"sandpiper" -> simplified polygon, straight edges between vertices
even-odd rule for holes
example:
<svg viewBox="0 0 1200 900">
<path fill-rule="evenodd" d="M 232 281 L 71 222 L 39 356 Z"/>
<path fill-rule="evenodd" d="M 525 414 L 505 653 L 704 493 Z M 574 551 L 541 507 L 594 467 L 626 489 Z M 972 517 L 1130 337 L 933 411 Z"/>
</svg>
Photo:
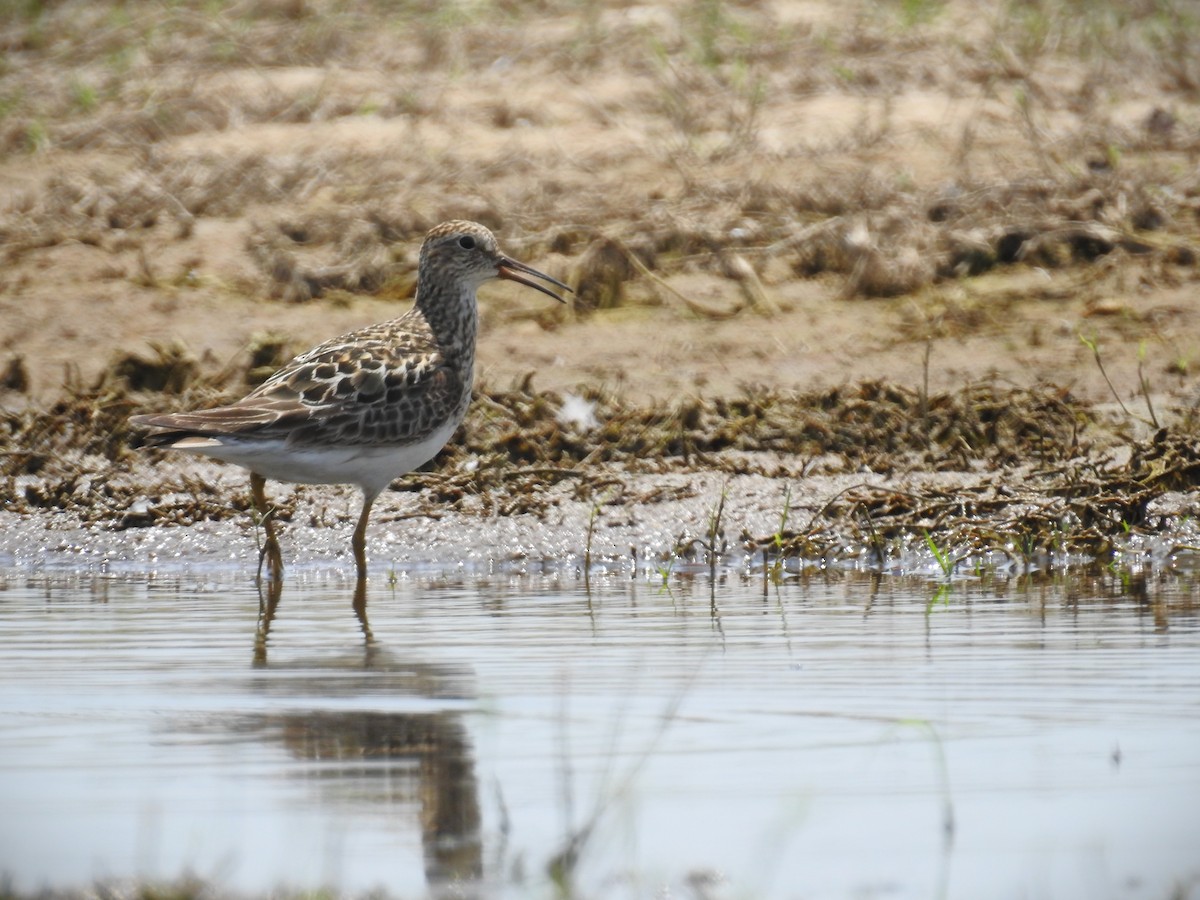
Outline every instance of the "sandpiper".
<svg viewBox="0 0 1200 900">
<path fill-rule="evenodd" d="M 451 220 L 428 231 L 420 251 L 415 305 L 402 317 L 336 337 L 293 359 L 249 395 L 229 406 L 183 413 L 131 416 L 132 425 L 151 430 L 143 444 L 203 454 L 249 468 L 253 501 L 264 527 L 265 539 L 259 559 L 259 575 L 265 558 L 269 577 L 282 577 L 282 559 L 265 493 L 265 479 L 297 483 L 355 484 L 363 491 L 363 504 L 352 541 L 359 583 L 366 581 L 366 531 L 372 504 L 389 482 L 431 460 L 451 438 L 463 419 L 471 397 L 478 322 L 476 288 L 493 277 L 516 281 L 562 301 L 561 296 L 527 275 L 569 291 L 568 285 L 502 254 L 492 233 L 480 224 Z"/>
</svg>

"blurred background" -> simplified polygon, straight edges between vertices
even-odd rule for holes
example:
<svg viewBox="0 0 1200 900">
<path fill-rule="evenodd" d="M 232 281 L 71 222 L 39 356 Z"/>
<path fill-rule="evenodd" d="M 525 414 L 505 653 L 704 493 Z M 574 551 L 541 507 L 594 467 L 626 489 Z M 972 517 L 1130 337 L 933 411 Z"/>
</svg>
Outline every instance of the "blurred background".
<svg viewBox="0 0 1200 900">
<path fill-rule="evenodd" d="M 888 0 L 741 2 L 363 2 L 304 0 L 187 3 L 6 0 L 0 7 L 0 381 L 8 391 L 53 392 L 69 370 L 89 379 L 123 362 L 138 388 L 138 356 L 187 358 L 190 371 L 263 368 L 340 331 L 398 314 L 412 294 L 416 250 L 424 230 L 446 218 L 472 218 L 496 230 L 507 251 L 578 286 L 574 308 L 559 311 L 499 284 L 485 290 L 482 377 L 502 384 L 533 371 L 549 389 L 596 380 L 644 399 L 682 392 L 729 393 L 743 383 L 819 386 L 870 376 L 950 387 L 991 372 L 1022 383 L 1040 378 L 1109 396 L 1080 334 L 1113 347 L 1108 368 L 1120 392 L 1137 388 L 1138 347 L 1159 391 L 1186 389 L 1197 352 L 1196 241 L 1199 224 L 1200 14 L 1193 3 L 1030 0 L 991 3 Z"/>
</svg>

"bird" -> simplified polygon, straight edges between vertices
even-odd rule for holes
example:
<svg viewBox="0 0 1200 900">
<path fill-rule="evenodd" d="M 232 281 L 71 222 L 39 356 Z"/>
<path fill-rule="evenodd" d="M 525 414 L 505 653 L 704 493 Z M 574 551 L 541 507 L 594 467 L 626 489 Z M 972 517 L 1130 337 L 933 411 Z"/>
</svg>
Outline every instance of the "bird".
<svg viewBox="0 0 1200 900">
<path fill-rule="evenodd" d="M 283 561 L 266 496 L 266 480 L 311 484 L 354 484 L 362 491 L 363 503 L 352 540 L 358 583 L 365 586 L 367 574 L 366 532 L 373 503 L 390 482 L 428 462 L 446 445 L 463 420 L 471 398 L 478 326 L 477 288 L 491 279 L 507 279 L 537 290 L 561 302 L 566 300 L 547 285 L 571 292 L 569 285 L 502 253 L 491 230 L 477 223 L 455 219 L 436 226 L 425 235 L 419 254 L 415 304 L 401 317 L 335 337 L 293 358 L 248 395 L 230 405 L 187 412 L 142 414 L 130 417 L 129 424 L 143 431 L 142 446 L 185 451 L 236 464 L 249 470 L 252 499 L 265 534 L 257 573 L 261 581 L 264 559 L 269 580 L 282 579 Z"/>
</svg>

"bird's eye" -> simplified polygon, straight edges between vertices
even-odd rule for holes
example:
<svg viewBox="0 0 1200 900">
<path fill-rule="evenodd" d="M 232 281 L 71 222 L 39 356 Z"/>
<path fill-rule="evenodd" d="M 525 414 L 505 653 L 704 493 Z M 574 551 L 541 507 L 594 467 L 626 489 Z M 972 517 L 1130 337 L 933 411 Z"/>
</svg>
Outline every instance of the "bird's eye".
<svg viewBox="0 0 1200 900">
<path fill-rule="evenodd" d="M 458 244 L 462 249 L 469 250 L 476 248 L 476 242 L 474 238 L 470 236 L 463 236 L 458 239 Z"/>
</svg>

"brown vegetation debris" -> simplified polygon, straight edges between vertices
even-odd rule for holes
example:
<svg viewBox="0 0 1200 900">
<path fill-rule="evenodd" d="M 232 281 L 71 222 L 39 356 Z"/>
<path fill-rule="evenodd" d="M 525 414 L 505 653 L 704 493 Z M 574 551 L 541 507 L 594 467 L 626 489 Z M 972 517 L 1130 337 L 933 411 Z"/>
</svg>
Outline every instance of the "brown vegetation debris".
<svg viewBox="0 0 1200 900">
<path fill-rule="evenodd" d="M 609 309 L 624 305 L 624 286 L 636 273 L 630 250 L 621 242 L 604 236 L 599 236 L 590 243 L 580 259 L 572 282 L 575 290 L 571 298 L 572 308 L 577 313 L 583 314 L 598 309 Z"/>
<path fill-rule="evenodd" d="M 0 370 L 0 390 L 10 391 L 23 394 L 29 390 L 30 381 L 27 367 L 23 356 L 18 353 L 9 357 Z"/>
<path fill-rule="evenodd" d="M 199 363 L 181 343 L 161 344 L 151 342 L 150 347 L 154 356 L 146 356 L 139 353 L 127 353 L 116 358 L 110 368 L 111 375 L 124 384 L 130 391 L 181 394 L 199 374 Z"/>
<path fill-rule="evenodd" d="M 1167 230 L 1176 218 L 1187 218 L 1191 200 L 1200 190 L 1200 177 L 1191 174 L 1167 193 L 1155 188 L 1153 174 L 1136 169 L 1118 174 L 1087 173 L 1079 176 L 973 185 L 967 183 L 941 186 L 926 194 L 893 193 L 885 203 L 855 203 L 856 212 L 801 226 L 773 248 L 784 254 L 797 274 L 809 277 L 828 271 L 845 275 L 844 295 L 871 297 L 910 294 L 936 281 L 979 275 L 999 265 L 1021 263 L 1052 268 L 1090 263 L 1119 249 L 1131 254 L 1158 253 L 1178 265 L 1195 259 L 1177 239 L 1144 236 L 1144 232 Z"/>
<path fill-rule="evenodd" d="M 747 546 L 790 556 L 829 558 L 870 551 L 882 560 L 929 539 L 959 554 L 999 553 L 1025 559 L 1044 553 L 1108 554 L 1131 529 L 1153 532 L 1163 524 L 1147 514 L 1151 502 L 1169 491 L 1192 491 L 1200 482 L 1200 442 L 1177 427 L 1161 429 L 1150 441 L 1134 442 L 1126 464 L 1089 448 L 1096 423 L 1090 407 L 1057 388 L 1013 389 L 988 382 L 928 397 L 913 389 L 879 381 L 802 394 L 752 390 L 737 398 L 686 401 L 674 406 L 632 407 L 599 392 L 582 399 L 594 406 L 594 427 L 561 423 L 562 396 L 523 384 L 506 391 L 482 386 L 462 434 L 430 465 L 401 482 L 401 489 L 421 492 L 416 514 L 545 515 L 565 498 L 607 497 L 611 504 L 654 502 L 654 490 L 629 493 L 626 475 L 662 471 L 754 471 L 800 478 L 811 458 L 842 459 L 841 472 L 872 470 L 906 476 L 891 486 L 865 482 L 843 490 L 813 512 L 808 522 L 768 536 L 745 535 Z M 0 423 L 0 498 L 11 511 L 67 510 L 82 520 L 120 529 L 230 517 L 249 507 L 248 495 L 230 497 L 180 468 L 152 466 L 148 458 L 134 452 L 127 417 L 141 408 L 208 405 L 230 399 L 213 389 L 213 379 L 182 379 L 171 366 L 188 358 L 169 346 L 139 367 L 120 359 L 109 376 L 90 386 L 70 384 L 60 399 L 43 408 L 8 410 Z M 962 474 L 961 484 L 918 483 L 936 470 Z M 184 394 L 149 394 L 129 390 L 130 383 L 163 385 Z M 291 513 L 295 498 L 285 493 L 284 516 Z M 565 494 L 554 487 L 565 482 L 575 486 Z"/>
<path fill-rule="evenodd" d="M 1130 481 L 1145 490 L 1160 491 L 1189 491 L 1200 487 L 1200 435 L 1183 433 L 1169 428 L 1158 429 L 1151 442 L 1136 445 L 1128 466 Z"/>
<path fill-rule="evenodd" d="M 1151 503 L 1168 491 L 1193 491 L 1200 482 L 1200 443 L 1196 438 L 1162 429 L 1149 441 L 1134 443 L 1128 464 L 1109 466 L 1100 458 L 1079 458 L 1058 466 L 1035 468 L 1013 466 L 1005 478 L 986 477 L 951 489 L 938 486 L 910 486 L 905 490 L 863 483 L 842 491 L 817 510 L 803 527 L 748 539 L 748 546 L 770 550 L 784 557 L 829 558 L 844 555 L 846 547 L 867 549 L 882 563 L 921 543 L 934 542 L 942 554 L 979 557 L 997 553 L 1026 564 L 1058 556 L 1078 554 L 1100 562 L 1110 559 L 1119 544 L 1135 531 L 1148 534 L 1170 527 L 1169 516 L 1155 519 L 1147 514 Z"/>
</svg>

